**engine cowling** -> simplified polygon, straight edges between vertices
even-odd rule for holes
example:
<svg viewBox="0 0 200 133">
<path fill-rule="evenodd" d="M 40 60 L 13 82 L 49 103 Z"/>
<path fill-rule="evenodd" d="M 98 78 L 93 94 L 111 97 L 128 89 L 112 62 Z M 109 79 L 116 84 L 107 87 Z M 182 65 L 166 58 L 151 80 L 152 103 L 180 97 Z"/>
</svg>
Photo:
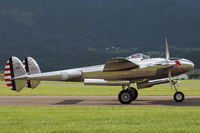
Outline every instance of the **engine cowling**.
<svg viewBox="0 0 200 133">
<path fill-rule="evenodd" d="M 137 88 L 140 89 L 152 87 L 152 86 L 160 84 L 169 83 L 170 82 L 169 79 L 163 79 L 165 80 L 159 79 L 161 80 L 153 80 L 146 82 L 138 82 L 137 84 Z"/>
</svg>

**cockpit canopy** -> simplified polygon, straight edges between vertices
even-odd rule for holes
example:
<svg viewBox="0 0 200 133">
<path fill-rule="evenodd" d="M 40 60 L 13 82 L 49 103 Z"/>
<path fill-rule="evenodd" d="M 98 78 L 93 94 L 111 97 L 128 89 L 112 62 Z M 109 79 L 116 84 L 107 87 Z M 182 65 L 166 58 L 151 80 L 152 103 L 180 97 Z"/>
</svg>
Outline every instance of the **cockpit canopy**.
<svg viewBox="0 0 200 133">
<path fill-rule="evenodd" d="M 138 54 L 134 54 L 130 56 L 129 56 L 125 58 L 129 60 L 138 59 L 150 59 L 150 56 L 145 55 L 141 53 L 136 53 Z"/>
</svg>

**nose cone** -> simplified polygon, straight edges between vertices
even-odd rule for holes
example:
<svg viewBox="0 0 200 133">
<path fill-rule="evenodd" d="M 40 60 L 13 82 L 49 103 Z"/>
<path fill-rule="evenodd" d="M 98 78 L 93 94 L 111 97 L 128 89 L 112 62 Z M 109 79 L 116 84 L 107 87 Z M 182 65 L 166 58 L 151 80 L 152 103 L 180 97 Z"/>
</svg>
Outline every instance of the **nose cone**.
<svg viewBox="0 0 200 133">
<path fill-rule="evenodd" d="M 188 64 L 188 66 L 187 66 L 189 71 L 193 69 L 194 69 L 194 63 L 190 63 L 192 64 Z"/>
<path fill-rule="evenodd" d="M 194 63 L 192 61 L 185 59 L 181 59 L 180 62 L 183 67 L 186 71 L 190 71 L 190 70 L 194 69 Z"/>
<path fill-rule="evenodd" d="M 191 63 L 190 66 L 191 64 L 191 69 L 194 69 L 194 63 L 192 61 Z"/>
</svg>

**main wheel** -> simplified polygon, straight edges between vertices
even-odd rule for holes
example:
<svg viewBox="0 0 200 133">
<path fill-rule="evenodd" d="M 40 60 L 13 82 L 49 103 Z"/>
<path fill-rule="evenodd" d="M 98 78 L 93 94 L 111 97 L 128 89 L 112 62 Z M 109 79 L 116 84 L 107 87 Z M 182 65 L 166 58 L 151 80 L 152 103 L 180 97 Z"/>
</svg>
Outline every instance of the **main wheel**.
<svg viewBox="0 0 200 133">
<path fill-rule="evenodd" d="M 182 102 L 184 99 L 184 94 L 181 92 L 176 92 L 174 95 L 174 100 L 177 102 Z"/>
<path fill-rule="evenodd" d="M 133 100 L 133 95 L 131 91 L 129 90 L 123 90 L 119 93 L 118 97 L 118 101 L 119 99 L 120 103 L 125 104 L 130 104 Z"/>
<path fill-rule="evenodd" d="M 138 92 L 135 88 L 131 87 L 130 88 L 131 93 L 132 91 L 133 96 L 133 100 L 136 100 L 138 96 Z"/>
</svg>

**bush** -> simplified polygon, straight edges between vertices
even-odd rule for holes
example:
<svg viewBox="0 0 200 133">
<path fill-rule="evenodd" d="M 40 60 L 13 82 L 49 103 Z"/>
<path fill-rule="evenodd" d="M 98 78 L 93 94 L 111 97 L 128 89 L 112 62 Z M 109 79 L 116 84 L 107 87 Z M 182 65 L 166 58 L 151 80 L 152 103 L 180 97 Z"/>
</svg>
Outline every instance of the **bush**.
<svg viewBox="0 0 200 133">
<path fill-rule="evenodd" d="M 3 80 L 4 80 L 3 75 L 4 74 L 0 74 L 0 81 Z"/>
<path fill-rule="evenodd" d="M 200 78 L 200 74 L 198 73 L 192 73 L 188 75 L 189 79 L 195 79 Z"/>
</svg>

